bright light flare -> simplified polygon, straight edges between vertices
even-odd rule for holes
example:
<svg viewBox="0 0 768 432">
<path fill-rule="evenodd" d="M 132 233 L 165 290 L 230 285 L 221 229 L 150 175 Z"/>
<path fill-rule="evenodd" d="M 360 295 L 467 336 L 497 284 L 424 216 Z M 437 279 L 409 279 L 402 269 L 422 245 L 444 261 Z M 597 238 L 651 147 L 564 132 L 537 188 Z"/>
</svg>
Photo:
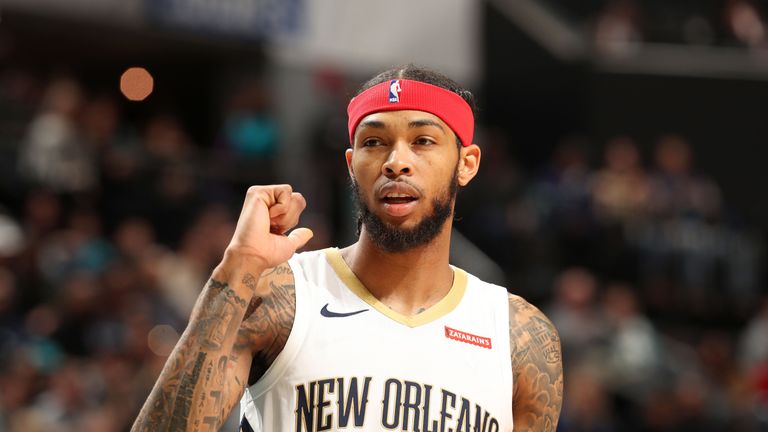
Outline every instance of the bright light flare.
<svg viewBox="0 0 768 432">
<path fill-rule="evenodd" d="M 154 85 L 154 80 L 152 76 L 145 68 L 139 67 L 130 67 L 121 75 L 120 82 L 120 89 L 123 95 L 128 99 L 132 101 L 142 101 L 145 99 L 152 93 Z"/>
</svg>

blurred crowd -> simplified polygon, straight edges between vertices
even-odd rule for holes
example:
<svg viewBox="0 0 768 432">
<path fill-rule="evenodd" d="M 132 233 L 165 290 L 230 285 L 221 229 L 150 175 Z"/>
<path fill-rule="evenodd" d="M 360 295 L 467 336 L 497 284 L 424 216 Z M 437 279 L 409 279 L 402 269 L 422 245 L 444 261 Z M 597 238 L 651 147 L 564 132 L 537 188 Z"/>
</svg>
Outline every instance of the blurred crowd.
<svg viewBox="0 0 768 432">
<path fill-rule="evenodd" d="M 280 145 L 280 131 L 271 115 L 269 99 L 258 82 L 244 82 L 227 101 L 215 142 L 197 143 L 174 112 L 159 112 L 139 121 L 128 120 L 115 94 L 90 92 L 81 81 L 65 76 L 38 78 L 17 71 L 0 74 L 0 393 L 0 431 L 127 431 L 183 328 L 197 295 L 229 241 L 246 185 L 276 181 L 275 164 Z M 526 172 L 515 162 L 505 136 L 482 130 L 483 168 L 475 182 L 459 194 L 457 227 L 508 272 L 508 287 L 543 309 L 561 332 L 566 372 L 565 402 L 559 431 L 755 431 L 768 429 L 768 297 L 763 284 L 764 237 L 730 209 L 717 183 L 695 169 L 693 147 L 682 135 L 660 136 L 648 165 L 634 138 L 621 135 L 595 147 L 583 138 L 569 138 L 557 147 L 548 166 Z M 323 199 L 348 193 L 343 182 L 328 182 L 337 191 L 313 192 Z M 343 179 L 343 143 L 324 142 L 317 148 L 338 149 Z M 336 234 L 327 234 L 311 246 L 340 245 Z M 343 130 L 318 133 L 319 141 L 343 139 Z M 317 230 L 337 234 L 344 229 L 331 225 Z M 317 204 L 338 213 L 339 202 Z M 328 216 L 316 223 L 338 224 L 340 219 Z M 591 150 L 602 150 L 602 161 L 592 161 Z"/>
<path fill-rule="evenodd" d="M 596 49 L 607 54 L 624 54 L 632 51 L 630 44 L 640 42 L 686 44 L 701 46 L 721 46 L 744 47 L 752 49 L 764 49 L 768 47 L 768 29 L 765 15 L 768 10 L 764 1 L 754 0 L 689 0 L 670 2 L 662 0 L 592 0 L 575 2 L 559 0 L 542 0 L 564 16 L 574 20 L 582 27 L 589 29 L 593 35 Z"/>
<path fill-rule="evenodd" d="M 116 94 L 89 93 L 78 80 L 65 76 L 42 79 L 13 70 L 0 77 L 2 175 L 0 179 L 0 386 L 0 431 L 121 431 L 130 426 L 184 325 L 197 296 L 230 239 L 245 184 L 269 182 L 276 132 L 272 122 L 262 111 L 261 93 L 250 83 L 243 84 L 231 100 L 216 143 L 203 151 L 173 113 L 158 112 L 139 125 L 126 124 Z M 240 164 L 249 164 L 251 170 L 234 170 Z"/>
<path fill-rule="evenodd" d="M 729 207 L 717 182 L 695 170 L 693 148 L 683 135 L 663 134 L 650 147 L 651 163 L 644 163 L 642 148 L 629 136 L 612 137 L 602 146 L 591 146 L 587 139 L 571 136 L 557 146 L 547 166 L 529 173 L 511 163 L 508 139 L 490 133 L 483 142 L 483 171 L 475 184 L 460 199 L 461 228 L 474 231 L 470 237 L 508 270 L 512 289 L 541 306 L 562 334 L 566 382 L 564 409 L 560 431 L 752 431 L 768 429 L 768 333 L 768 302 L 764 282 L 764 235 L 743 221 L 737 210 Z M 593 164 L 589 149 L 601 148 L 600 160 Z"/>
</svg>

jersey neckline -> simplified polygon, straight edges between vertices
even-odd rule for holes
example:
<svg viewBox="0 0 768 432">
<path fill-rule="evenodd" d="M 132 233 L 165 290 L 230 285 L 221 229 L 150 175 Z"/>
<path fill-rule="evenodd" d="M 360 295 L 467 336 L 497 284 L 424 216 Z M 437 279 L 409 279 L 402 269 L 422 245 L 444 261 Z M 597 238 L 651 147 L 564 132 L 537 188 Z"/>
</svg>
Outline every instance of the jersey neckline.
<svg viewBox="0 0 768 432">
<path fill-rule="evenodd" d="M 325 254 L 328 262 L 340 280 L 356 295 L 362 300 L 387 317 L 401 324 L 414 328 L 434 321 L 448 314 L 458 306 L 466 290 L 467 282 L 467 273 L 461 269 L 451 266 L 454 274 L 453 283 L 448 293 L 435 304 L 417 315 L 409 316 L 398 313 L 380 301 L 372 294 L 367 289 L 354 273 L 343 258 L 338 248 L 327 248 Z"/>
</svg>

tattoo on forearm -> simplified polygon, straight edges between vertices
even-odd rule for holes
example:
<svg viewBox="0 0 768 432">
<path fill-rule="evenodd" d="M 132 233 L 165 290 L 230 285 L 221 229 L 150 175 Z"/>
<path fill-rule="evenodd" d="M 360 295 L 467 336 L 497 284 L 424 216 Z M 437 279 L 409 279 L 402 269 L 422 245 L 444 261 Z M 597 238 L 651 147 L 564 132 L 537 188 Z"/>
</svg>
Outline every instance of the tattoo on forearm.
<svg viewBox="0 0 768 432">
<path fill-rule="evenodd" d="M 183 378 L 175 399 L 174 408 L 170 425 L 171 430 L 178 431 L 185 430 L 189 417 L 192 400 L 196 386 L 199 380 L 200 371 L 205 360 L 206 356 L 206 352 L 199 352 L 193 368 L 192 372 Z"/>
<path fill-rule="evenodd" d="M 243 307 L 247 306 L 247 302 L 234 291 L 231 288 L 227 283 L 218 281 L 212 278 L 209 282 L 209 287 L 213 298 L 209 307 L 215 309 L 217 305 L 216 301 L 224 301 L 226 303 L 232 303 Z M 243 283 L 249 276 L 252 277 L 251 273 L 246 273 Z M 224 298 L 223 300 L 219 297 L 216 297 L 220 294 L 224 294 Z"/>
<path fill-rule="evenodd" d="M 224 282 L 218 281 L 213 278 L 209 280 L 209 287 L 212 289 L 219 291 L 223 290 L 227 288 L 228 288 L 228 284 Z"/>
<path fill-rule="evenodd" d="M 281 265 L 280 265 L 273 268 L 264 273 L 262 276 L 275 275 L 292 275 L 293 273 L 291 267 L 286 263 Z"/>
<path fill-rule="evenodd" d="M 208 430 L 216 430 L 222 420 L 217 414 L 212 416 L 207 416 L 203 418 L 203 424 L 207 425 L 211 428 Z M 218 414 L 221 408 L 222 404 L 222 391 L 212 391 L 208 394 L 214 398 L 214 402 L 213 407 L 214 412 Z"/>
<path fill-rule="evenodd" d="M 182 356 L 172 356 L 156 385 L 136 420 L 132 430 L 144 432 L 164 431 L 168 428 L 174 406 L 176 391 L 185 374 L 185 369 L 186 365 Z M 177 348 L 180 352 L 184 352 L 188 350 L 189 340 L 182 339 Z"/>
<path fill-rule="evenodd" d="M 227 283 L 211 279 L 196 307 L 189 327 L 174 350 L 134 425 L 133 431 L 182 431 L 188 429 L 198 430 L 209 426 L 214 432 L 220 426 L 244 389 L 239 379 L 232 380 L 237 356 L 231 347 L 225 349 L 225 340 L 233 340 L 249 302 L 237 294 Z M 225 402 L 224 394 L 229 395 Z"/>
<path fill-rule="evenodd" d="M 221 356 L 218 363 L 217 367 L 218 371 L 217 378 L 217 385 L 224 385 L 224 378 L 226 374 L 227 368 L 228 356 Z"/>
<path fill-rule="evenodd" d="M 233 318 L 243 309 L 247 307 L 247 302 L 239 296 L 230 288 L 228 284 L 211 279 L 209 286 L 211 290 L 215 293 L 209 304 L 205 306 L 213 312 L 219 311 L 216 313 L 212 313 L 200 323 L 200 331 L 203 336 L 202 343 L 206 349 L 215 350 L 221 349 L 224 340 L 228 334 L 231 334 L 233 327 L 239 325 L 238 321 Z"/>
<path fill-rule="evenodd" d="M 515 390 L 514 407 L 516 430 L 547 431 L 555 431 L 559 417 L 563 394 L 563 382 L 561 350 L 559 337 L 554 327 L 540 311 L 518 297 L 511 297 L 510 302 L 510 338 Z"/>
<path fill-rule="evenodd" d="M 245 285 L 252 290 L 255 290 L 257 285 L 258 280 L 257 279 L 254 275 L 250 273 L 246 273 L 244 276 L 242 281 L 244 285 Z"/>
</svg>

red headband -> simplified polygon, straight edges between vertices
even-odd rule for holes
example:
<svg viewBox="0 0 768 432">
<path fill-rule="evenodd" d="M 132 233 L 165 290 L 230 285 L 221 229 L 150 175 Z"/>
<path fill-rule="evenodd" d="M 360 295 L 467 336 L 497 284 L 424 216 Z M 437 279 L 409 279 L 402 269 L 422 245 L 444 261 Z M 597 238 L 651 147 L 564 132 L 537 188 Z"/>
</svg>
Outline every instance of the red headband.
<svg viewBox="0 0 768 432">
<path fill-rule="evenodd" d="M 440 87 L 418 81 L 402 79 L 395 79 L 378 84 L 366 90 L 351 100 L 348 106 L 348 127 L 351 144 L 354 140 L 354 133 L 361 120 L 366 116 L 376 112 L 402 110 L 415 110 L 424 111 L 435 115 L 448 125 L 459 138 L 463 146 L 472 144 L 474 128 L 474 120 L 472 109 L 462 97 L 455 93 Z"/>
</svg>

